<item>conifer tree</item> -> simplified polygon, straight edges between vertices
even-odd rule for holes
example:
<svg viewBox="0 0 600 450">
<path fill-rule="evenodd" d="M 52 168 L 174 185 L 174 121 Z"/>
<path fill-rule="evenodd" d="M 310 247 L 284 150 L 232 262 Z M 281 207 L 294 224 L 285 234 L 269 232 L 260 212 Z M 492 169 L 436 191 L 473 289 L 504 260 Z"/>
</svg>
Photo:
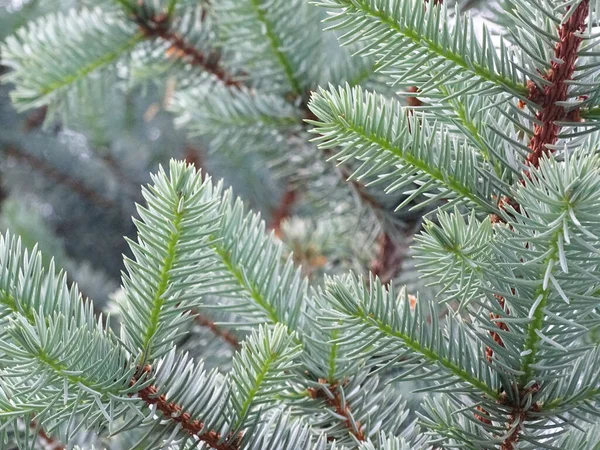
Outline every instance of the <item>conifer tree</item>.
<svg viewBox="0 0 600 450">
<path fill-rule="evenodd" d="M 320 149 L 358 181 L 375 180 L 388 192 L 403 192 L 402 204 L 437 207 L 428 215 L 415 250 L 421 274 L 440 288 L 434 297 L 349 271 L 326 277 L 322 285 L 313 286 L 257 214 L 251 212 L 220 182 L 214 182 L 189 165 L 174 161 L 151 177 L 134 220 L 138 237 L 128 241 L 132 257 L 126 257 L 121 292 L 110 319 L 97 316 L 93 308 L 51 263 L 44 269 L 40 253 L 24 251 L 19 239 L 8 233 L 0 239 L 0 428 L 3 445 L 34 449 L 41 439 L 89 448 L 335 449 L 563 449 L 592 450 L 599 447 L 598 267 L 600 251 L 600 162 L 598 158 L 597 27 L 600 4 L 589 0 L 505 0 L 499 3 L 497 33 L 476 29 L 472 19 L 440 1 L 404 0 L 319 0 L 341 43 L 369 62 L 394 91 L 382 93 L 349 83 L 313 92 L 305 115 Z M 257 91 L 273 72 L 301 96 L 306 85 L 293 75 L 310 73 L 313 67 L 294 63 L 299 51 L 281 67 L 283 51 L 292 47 L 276 26 L 262 28 L 277 51 L 261 65 L 250 27 L 239 26 L 250 12 L 266 15 L 305 11 L 305 2 L 222 2 L 223 40 L 246 50 L 230 59 L 231 68 L 252 67 L 246 75 Z M 221 333 L 222 342 L 236 350 L 225 370 L 205 368 L 224 355 L 198 340 L 194 316 L 210 310 L 240 334 Z M 133 47 L 153 33 L 173 45 L 180 38 L 169 35 L 169 15 L 186 2 L 168 2 L 165 16 L 148 15 L 122 0 L 141 31 L 123 40 Z M 202 60 L 228 94 L 246 89 L 211 59 Z M 34 76 L 18 68 L 13 73 L 21 101 L 38 102 L 27 88 Z M 399 393 L 416 379 L 420 387 L 407 396 L 422 399 L 415 421 Z M 92 32 L 114 23 L 102 16 L 84 30 Z M 46 101 L 73 94 L 70 87 L 62 84 Z M 194 51 L 178 44 L 183 56 L 199 59 Z M 106 40 L 119 39 L 120 24 Z M 89 53 L 98 62 L 98 46 Z M 268 119 L 287 118 L 279 111 Z M 448 306 L 441 315 L 437 303 Z M 191 103 L 183 110 L 198 111 Z"/>
</svg>

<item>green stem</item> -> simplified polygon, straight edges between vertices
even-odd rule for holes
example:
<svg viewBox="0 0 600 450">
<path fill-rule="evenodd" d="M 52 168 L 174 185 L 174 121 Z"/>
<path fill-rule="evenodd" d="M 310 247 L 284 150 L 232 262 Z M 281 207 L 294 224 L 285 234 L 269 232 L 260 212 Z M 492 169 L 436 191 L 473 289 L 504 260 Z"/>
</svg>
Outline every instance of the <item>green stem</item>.
<svg viewBox="0 0 600 450">
<path fill-rule="evenodd" d="M 498 400 L 501 396 L 498 392 L 479 379 L 470 374 L 465 370 L 455 364 L 450 360 L 441 356 L 432 350 L 421 345 L 421 343 L 413 339 L 408 335 L 399 332 L 393 329 L 389 324 L 370 316 L 359 310 L 356 314 L 359 319 L 370 325 L 375 325 L 383 334 L 394 337 L 402 341 L 403 345 L 420 354 L 430 361 L 436 362 L 463 381 L 489 396 L 490 398 Z"/>
<path fill-rule="evenodd" d="M 542 285 L 536 291 L 536 299 L 541 295 L 542 297 L 533 314 L 532 320 L 528 323 L 527 336 L 523 351 L 529 351 L 529 353 L 524 357 L 521 370 L 523 373 L 520 378 L 520 382 L 523 386 L 529 383 L 534 375 L 534 372 L 531 366 L 537 362 L 537 355 L 540 343 L 540 338 L 537 333 L 543 326 L 545 315 L 544 310 L 547 305 L 550 294 L 549 287 L 544 290 Z M 554 235 L 552 240 L 549 246 L 553 248 L 553 250 L 544 261 L 544 273 L 541 274 L 542 280 L 545 276 L 548 264 L 552 261 L 557 261 L 558 248 L 557 247 L 559 237 L 563 229 L 559 229 Z"/>
<path fill-rule="evenodd" d="M 472 73 L 480 78 L 496 85 L 508 88 L 520 96 L 528 96 L 528 90 L 526 86 L 514 83 L 511 79 L 491 72 L 490 69 L 477 64 L 473 61 L 468 61 L 463 54 L 452 53 L 449 49 L 445 48 L 436 41 L 429 39 L 418 32 L 411 29 L 401 27 L 394 19 L 387 14 L 385 10 L 376 10 L 363 0 L 345 0 L 346 9 L 352 9 L 377 19 L 399 34 L 410 40 L 415 44 L 425 47 L 430 53 L 443 58 Z"/>
<path fill-rule="evenodd" d="M 550 402 L 542 405 L 542 410 L 543 412 L 552 410 L 563 405 L 567 405 L 569 409 L 574 409 L 578 405 L 587 403 L 591 401 L 595 401 L 600 395 L 600 389 L 590 389 L 585 397 L 580 397 L 574 401 L 572 399 L 564 398 L 557 398 Z"/>
<path fill-rule="evenodd" d="M 102 55 L 94 61 L 59 80 L 52 83 L 42 88 L 39 92 L 43 95 L 47 95 L 57 90 L 61 89 L 74 83 L 79 80 L 84 78 L 96 70 L 115 61 L 126 52 L 130 51 L 132 49 L 145 38 L 142 33 L 138 33 L 125 43 L 111 52 Z"/>
<path fill-rule="evenodd" d="M 274 324 L 281 323 L 276 310 L 267 300 L 257 287 L 255 286 L 245 278 L 241 268 L 236 266 L 235 262 L 232 259 L 228 250 L 224 246 L 220 245 L 216 238 L 211 238 L 213 249 L 221 259 L 227 269 L 233 276 L 237 282 L 248 294 L 265 312 L 269 320 Z"/>
<path fill-rule="evenodd" d="M 533 376 L 533 370 L 531 366 L 536 363 L 536 360 L 540 339 L 536 331 L 542 328 L 545 316 L 542 310 L 546 307 L 549 294 L 549 290 L 547 290 L 538 294 L 544 296 L 534 312 L 533 318 L 529 323 L 527 333 L 527 339 L 524 347 L 524 351 L 531 351 L 523 358 L 522 368 L 523 374 L 520 381 L 522 385 L 526 385 Z"/>
<path fill-rule="evenodd" d="M 152 308 L 150 319 L 150 324 L 146 331 L 143 342 L 142 364 L 146 362 L 151 356 L 152 341 L 160 323 L 162 310 L 165 300 L 163 297 L 169 285 L 169 273 L 174 266 L 177 250 L 177 244 L 180 238 L 181 222 L 184 214 L 177 209 L 175 212 L 175 217 L 172 224 L 172 231 L 169 237 L 166 253 L 161 270 L 157 287 L 151 302 Z"/>
<path fill-rule="evenodd" d="M 82 385 L 91 390 L 98 392 L 102 389 L 102 394 L 107 394 L 103 386 L 99 391 L 98 387 L 94 383 L 82 376 L 73 375 L 73 372 L 66 366 L 62 365 L 50 357 L 47 353 L 41 349 L 37 354 L 31 354 L 35 357 L 59 376 L 67 379 L 72 386 Z"/>
<path fill-rule="evenodd" d="M 25 311 L 21 311 L 18 306 L 17 302 L 12 295 L 7 292 L 0 290 L 0 304 L 3 305 L 11 311 L 11 312 L 16 313 L 24 314 L 27 319 L 29 323 L 33 324 L 35 320 L 33 309 L 29 308 Z"/>
<path fill-rule="evenodd" d="M 330 385 L 334 385 L 336 382 L 335 374 L 336 376 L 336 363 L 338 348 L 338 344 L 336 341 L 339 335 L 339 330 L 335 329 L 332 333 L 331 338 L 331 349 L 329 353 L 329 360 L 328 381 Z"/>
<path fill-rule="evenodd" d="M 427 174 L 432 178 L 461 196 L 466 198 L 489 212 L 495 212 L 492 206 L 471 192 L 471 190 L 453 177 L 442 172 L 441 170 L 430 167 L 426 162 L 416 157 L 409 152 L 400 150 L 385 139 L 373 134 L 370 135 L 366 134 L 363 128 L 353 124 L 348 123 L 347 129 L 362 137 L 366 140 L 377 145 L 383 149 L 391 153 L 417 169 Z M 337 123 L 341 128 L 346 126 L 341 121 Z"/>
<path fill-rule="evenodd" d="M 170 0 L 167 9 L 167 15 L 168 17 L 172 17 L 175 10 L 176 5 L 178 0 Z"/>
<path fill-rule="evenodd" d="M 599 119 L 600 117 L 600 106 L 595 106 L 597 107 L 587 108 L 581 108 L 579 113 L 581 118 L 586 119 Z"/>
<path fill-rule="evenodd" d="M 248 395 L 242 406 L 236 425 L 234 429 L 238 429 L 242 426 L 249 411 L 253 403 L 256 396 L 260 391 L 260 388 L 269 371 L 271 365 L 275 362 L 278 355 L 271 354 L 271 356 L 269 359 L 265 360 L 263 365 L 255 380 L 253 388 L 248 391 Z"/>
<path fill-rule="evenodd" d="M 480 151 L 481 156 L 485 161 L 490 162 L 491 160 L 491 154 L 486 143 L 479 132 L 479 130 L 474 122 L 468 117 L 466 109 L 464 105 L 460 100 L 455 99 L 450 101 L 450 106 L 454 111 L 458 119 L 470 134 L 473 142 Z M 494 164 L 493 166 L 497 176 L 502 180 L 502 167 L 498 164 Z M 444 85 L 440 85 L 439 88 L 443 95 L 447 97 L 450 96 L 450 92 Z"/>
<path fill-rule="evenodd" d="M 288 57 L 281 50 L 282 44 L 276 33 L 273 25 L 266 16 L 261 0 L 251 0 L 251 3 L 258 19 L 264 27 L 266 36 L 275 57 L 281 66 L 294 94 L 301 95 L 302 91 L 301 85 L 294 75 L 294 70 Z"/>
</svg>

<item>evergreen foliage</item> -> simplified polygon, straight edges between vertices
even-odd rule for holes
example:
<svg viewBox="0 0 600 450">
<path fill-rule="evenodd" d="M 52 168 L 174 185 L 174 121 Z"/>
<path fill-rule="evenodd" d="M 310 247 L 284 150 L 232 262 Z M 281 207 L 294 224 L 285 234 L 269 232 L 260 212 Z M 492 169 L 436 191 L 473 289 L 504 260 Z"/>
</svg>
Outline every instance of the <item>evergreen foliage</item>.
<svg viewBox="0 0 600 450">
<path fill-rule="evenodd" d="M 109 72 L 132 83 L 142 67 L 187 74 L 176 100 L 178 115 L 223 151 L 252 134 L 252 153 L 277 150 L 262 141 L 305 139 L 301 118 L 310 124 L 322 154 L 339 163 L 337 171 L 367 204 L 371 203 L 384 230 L 392 210 L 371 199 L 387 194 L 394 207 L 426 208 L 427 217 L 416 243 L 417 268 L 437 291 L 411 290 L 379 278 L 337 268 L 317 277 L 299 268 L 278 237 L 228 189 L 188 164 L 174 161 L 154 174 L 136 214 L 137 240 L 130 238 L 120 296 L 112 306 L 115 318 L 99 316 L 64 274 L 9 233 L 0 239 L 0 441 L 4 447 L 35 448 L 41 439 L 80 448 L 140 448 L 428 450 L 439 449 L 597 449 L 600 444 L 598 424 L 600 353 L 598 349 L 600 234 L 597 79 L 597 25 L 600 3 L 587 0 L 531 0 L 498 2 L 496 32 L 478 30 L 471 17 L 441 1 L 403 0 L 319 0 L 318 7 L 302 1 L 225 0 L 213 6 L 181 0 L 146 4 L 121 0 L 55 13 L 18 32 L 4 47 L 16 87 L 13 99 L 22 108 L 49 102 L 57 111 L 78 104 L 78 93 Z M 223 353 L 202 345 L 194 325 L 206 314 L 215 314 L 208 327 L 236 352 L 222 370 L 207 367 Z M 49 33 L 71 20 L 63 45 L 38 45 L 40 28 Z M 348 218 L 347 193 L 324 192 L 329 207 L 341 206 Z M 221 43 L 217 53 L 203 50 L 214 26 Z M 344 45 L 329 62 L 326 57 L 331 35 Z M 76 40 L 84 34 L 99 35 L 87 52 Z M 314 175 L 304 158 L 318 152 L 306 143 L 300 167 Z M 332 26 L 329 32 L 317 24 L 321 16 Z M 322 170 L 312 186 L 326 185 Z M 320 58 L 330 69 L 318 72 Z M 295 38 L 304 30 L 311 39 Z M 354 67 L 350 52 L 361 59 Z M 81 27 L 93 15 L 93 25 Z"/>
</svg>

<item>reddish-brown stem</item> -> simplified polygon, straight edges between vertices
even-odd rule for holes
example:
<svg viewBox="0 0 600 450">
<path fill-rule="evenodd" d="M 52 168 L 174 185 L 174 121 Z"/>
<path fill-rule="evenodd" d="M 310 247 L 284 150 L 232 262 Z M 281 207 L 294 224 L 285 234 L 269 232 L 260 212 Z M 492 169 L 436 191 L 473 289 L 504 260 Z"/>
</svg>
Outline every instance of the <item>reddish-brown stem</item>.
<svg viewBox="0 0 600 450">
<path fill-rule="evenodd" d="M 200 421 L 193 418 L 190 413 L 184 411 L 182 407 L 174 402 L 170 402 L 164 394 L 158 394 L 158 390 L 155 386 L 151 385 L 145 387 L 137 392 L 137 396 L 148 405 L 155 405 L 157 410 L 161 412 L 164 418 L 178 423 L 185 432 L 192 436 L 194 436 L 208 445 L 215 450 L 236 450 L 240 448 L 241 436 L 228 436 L 225 440 L 216 430 L 205 430 L 205 425 Z M 133 387 L 137 381 L 134 377 L 130 383 Z M 146 367 L 143 372 L 149 372 L 152 368 Z"/>
<path fill-rule="evenodd" d="M 519 439 L 519 434 L 521 430 L 521 423 L 518 424 L 508 435 L 501 445 L 499 450 L 514 450 L 517 443 Z M 516 417 L 513 415 L 508 425 L 509 429 L 513 426 Z M 521 413 L 520 416 L 521 421 L 525 419 L 525 413 Z"/>
<path fill-rule="evenodd" d="M 27 132 L 40 128 L 43 124 L 46 118 L 48 108 L 47 106 L 43 106 L 36 109 L 30 113 L 27 117 L 23 126 L 23 130 Z"/>
<path fill-rule="evenodd" d="M 521 390 L 519 393 L 519 401 L 514 405 L 510 414 L 508 423 L 506 424 L 507 436 L 500 445 L 499 450 L 515 450 L 520 438 L 520 433 L 523 427 L 524 422 L 527 420 L 529 411 L 539 413 L 540 407 L 538 403 L 536 402 L 524 409 L 523 405 L 529 403 L 523 400 L 527 397 L 535 395 L 539 391 L 540 387 L 537 383 L 526 390 Z M 499 401 L 499 403 L 504 404 L 506 403 L 506 397 L 504 396 Z"/>
<path fill-rule="evenodd" d="M 558 41 L 555 47 L 550 69 L 543 77 L 549 83 L 541 89 L 533 81 L 528 82 L 529 94 L 528 98 L 540 107 L 535 119 L 540 123 L 534 125 L 534 132 L 529 144 L 530 153 L 526 159 L 526 165 L 535 168 L 539 167 L 540 159 L 553 151 L 551 146 L 557 143 L 561 128 L 558 122 L 565 121 L 579 122 L 579 109 L 568 111 L 557 103 L 564 102 L 568 99 L 568 81 L 572 79 L 576 66 L 578 51 L 583 39 L 580 35 L 586 28 L 586 22 L 589 12 L 589 0 L 583 0 L 576 8 L 569 17 L 558 29 Z M 508 428 L 512 429 L 500 446 L 500 450 L 514 450 L 520 436 L 521 425 L 527 417 L 527 412 L 517 409 L 512 412 Z M 520 206 L 503 198 L 499 205 L 503 209 L 509 205 L 518 212 Z M 501 296 L 495 295 L 500 305 L 507 312 L 505 299 Z M 504 345 L 498 333 L 491 332 L 492 338 L 500 345 Z M 530 173 L 527 169 L 519 183 L 524 185 L 530 177 Z M 497 322 L 497 326 L 507 332 L 508 328 L 504 322 Z M 493 352 L 488 346 L 487 353 L 488 360 L 493 357 Z M 498 315 L 491 314 L 492 319 L 499 319 Z M 518 420 L 518 425 L 513 428 L 513 424 Z M 537 405 L 531 406 L 534 410 Z"/>
<path fill-rule="evenodd" d="M 216 336 L 222 339 L 230 345 L 235 349 L 239 349 L 241 346 L 236 336 L 232 333 L 227 330 L 222 328 L 217 325 L 210 319 L 194 311 L 195 315 L 195 320 L 199 325 L 207 328 Z"/>
<path fill-rule="evenodd" d="M 375 259 L 371 262 L 370 271 L 372 274 L 378 277 L 383 285 L 388 285 L 401 271 L 404 259 L 404 254 L 406 250 L 406 246 L 395 242 L 387 232 L 381 232 L 378 238 L 379 250 Z"/>
<path fill-rule="evenodd" d="M 365 441 L 366 439 L 365 431 L 359 422 L 356 421 L 356 429 L 354 428 L 351 416 L 351 408 L 347 401 L 343 402 L 339 389 L 339 384 L 337 383 L 327 386 L 327 381 L 322 379 L 318 380 L 323 386 L 319 389 L 309 388 L 308 392 L 311 398 L 324 400 L 327 405 L 334 409 L 336 414 L 344 418 L 343 422 L 345 426 L 354 437 L 359 441 Z M 326 388 L 328 392 L 324 392 Z"/>
<path fill-rule="evenodd" d="M 90 201 L 103 208 L 110 207 L 116 206 L 112 201 L 102 196 L 86 186 L 80 180 L 73 178 L 66 174 L 57 170 L 42 159 L 36 156 L 30 154 L 22 150 L 15 146 L 10 145 L 4 148 L 4 152 L 9 156 L 25 162 L 48 178 L 59 184 L 65 185 L 82 197 Z"/>
<path fill-rule="evenodd" d="M 160 38 L 171 44 L 167 52 L 167 56 L 180 58 L 193 65 L 200 67 L 214 76 L 218 79 L 226 86 L 238 89 L 242 87 L 242 83 L 229 73 L 220 65 L 218 55 L 211 53 L 207 54 L 196 48 L 190 44 L 181 36 L 169 29 L 170 24 L 170 20 L 165 14 L 147 19 L 138 14 L 133 18 L 144 35 L 149 38 Z"/>
<path fill-rule="evenodd" d="M 278 205 L 273 212 L 270 224 L 269 225 L 269 229 L 273 230 L 276 236 L 281 237 L 282 233 L 282 229 L 281 228 L 284 220 L 290 217 L 298 196 L 296 191 L 293 188 L 289 187 L 288 188 L 281 198 Z"/>
<path fill-rule="evenodd" d="M 587 18 L 589 13 L 589 0 L 583 0 L 565 23 L 561 25 L 558 32 L 559 41 L 555 47 L 550 69 L 544 78 L 550 83 L 542 89 L 532 82 L 528 83 L 529 91 L 529 99 L 538 104 L 541 108 L 536 117 L 541 124 L 534 126 L 534 134 L 529 143 L 530 152 L 526 162 L 530 167 L 538 167 L 540 158 L 552 151 L 548 146 L 557 143 L 560 127 L 557 122 L 568 120 L 577 121 L 579 115 L 578 110 L 567 112 L 564 108 L 556 103 L 568 100 L 568 82 L 575 72 L 579 46 L 584 39 L 578 34 L 585 31 Z"/>
<path fill-rule="evenodd" d="M 579 109 L 568 111 L 557 103 L 564 102 L 568 99 L 568 81 L 571 80 L 576 69 L 579 47 L 583 39 L 580 35 L 586 28 L 586 22 L 589 12 L 589 0 L 583 0 L 569 18 L 558 29 L 558 41 L 554 50 L 554 55 L 549 71 L 542 77 L 549 83 L 541 89 L 533 81 L 529 81 L 527 85 L 529 92 L 528 99 L 540 106 L 535 118 L 540 124 L 534 124 L 534 133 L 528 145 L 530 152 L 526 159 L 525 164 L 530 167 L 537 168 L 542 157 L 553 152 L 551 146 L 557 143 L 561 127 L 558 122 L 564 121 L 579 122 Z M 517 203 L 506 198 L 502 198 L 499 203 L 499 208 L 504 209 L 509 206 L 518 211 L 520 207 Z M 520 182 L 523 186 L 531 175 L 526 169 Z M 493 216 L 492 221 L 497 222 L 502 220 L 497 216 Z"/>
<path fill-rule="evenodd" d="M 30 424 L 30 428 L 33 430 L 37 430 L 37 435 L 39 440 L 43 444 L 45 449 L 50 450 L 66 450 L 66 447 L 60 442 L 56 439 L 46 433 L 44 429 L 39 426 L 34 420 Z"/>
<path fill-rule="evenodd" d="M 422 103 L 416 96 L 410 96 L 406 98 L 407 107 L 411 108 L 418 107 L 423 105 L 423 101 Z M 407 89 L 409 93 L 415 93 L 415 94 L 419 92 L 418 88 L 416 86 L 412 86 Z M 412 109 L 408 109 L 407 112 L 408 114 L 412 114 Z"/>
<path fill-rule="evenodd" d="M 496 332 L 490 330 L 490 335 L 495 342 L 502 347 L 504 347 L 504 344 L 500 335 Z M 494 296 L 503 310 L 507 312 L 506 303 L 505 299 L 501 296 L 496 294 Z M 488 361 L 491 361 L 493 357 L 493 352 L 492 348 L 488 346 L 486 349 L 486 357 Z M 501 322 L 496 322 L 498 328 L 504 331 L 508 331 L 508 327 L 505 323 Z M 499 314 L 490 313 L 490 318 L 492 321 L 497 320 L 501 318 Z"/>
<path fill-rule="evenodd" d="M 492 422 L 489 418 L 489 413 L 481 406 L 477 406 L 475 410 L 482 414 L 475 413 L 475 418 L 481 422 L 487 425 L 491 425 L 493 423 Z"/>
<path fill-rule="evenodd" d="M 203 153 L 200 149 L 187 145 L 185 149 L 184 158 L 187 163 L 193 165 L 197 170 L 201 170 L 204 172 L 203 166 L 204 164 L 203 157 Z"/>
</svg>

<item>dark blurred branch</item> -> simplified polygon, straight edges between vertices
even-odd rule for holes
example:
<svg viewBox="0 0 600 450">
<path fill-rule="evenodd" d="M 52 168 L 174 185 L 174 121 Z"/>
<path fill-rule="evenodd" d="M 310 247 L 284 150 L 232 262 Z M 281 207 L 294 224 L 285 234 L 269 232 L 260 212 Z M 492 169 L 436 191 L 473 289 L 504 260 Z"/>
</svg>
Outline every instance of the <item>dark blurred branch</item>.
<svg viewBox="0 0 600 450">
<path fill-rule="evenodd" d="M 100 151 L 93 149 L 95 153 L 99 156 L 106 166 L 112 173 L 115 178 L 120 182 L 122 186 L 127 186 L 129 193 L 135 196 L 139 191 L 139 187 L 141 183 L 131 177 L 131 175 L 124 172 L 119 161 L 115 160 L 114 156 L 107 150 L 105 151 Z M 48 110 L 48 106 L 43 106 L 32 111 L 26 118 L 23 127 L 23 132 L 32 132 L 41 128 L 44 124 Z M 53 133 L 58 134 L 62 128 L 62 124 L 58 122 L 53 125 Z"/>
<path fill-rule="evenodd" d="M 33 430 L 37 430 L 38 441 L 42 444 L 43 448 L 49 450 L 66 450 L 66 447 L 59 441 L 45 432 L 46 431 L 33 420 L 30 424 L 30 428 Z"/>
<path fill-rule="evenodd" d="M 215 52 L 206 53 L 198 49 L 188 42 L 180 35 L 171 29 L 172 18 L 168 14 L 162 13 L 155 14 L 143 5 L 140 8 L 130 10 L 132 19 L 139 27 L 142 32 L 148 39 L 159 38 L 169 43 L 170 47 L 167 51 L 167 56 L 180 58 L 193 65 L 197 66 L 210 73 L 218 79 L 226 86 L 239 89 L 243 86 L 242 82 L 238 80 L 223 67 L 220 63 L 220 55 Z"/>
<path fill-rule="evenodd" d="M 109 149 L 103 149 L 103 151 L 96 151 L 93 153 L 97 154 L 104 164 L 112 174 L 122 187 L 126 188 L 127 192 L 134 198 L 142 194 L 140 186 L 144 183 L 136 178 L 133 173 L 125 171 L 123 169 L 122 163 L 117 159 L 114 156 Z"/>
<path fill-rule="evenodd" d="M 399 243 L 392 239 L 389 234 L 382 232 L 378 238 L 379 250 L 377 256 L 372 262 L 369 270 L 373 275 L 378 277 L 383 285 L 387 285 L 398 276 L 402 269 L 406 251 L 409 247 L 404 243 Z"/>
<path fill-rule="evenodd" d="M 194 310 L 195 318 L 196 323 L 203 327 L 207 328 L 216 336 L 220 338 L 227 343 L 232 347 L 237 350 L 241 348 L 241 346 L 237 338 L 234 334 L 227 330 L 218 326 L 215 322 Z"/>
<path fill-rule="evenodd" d="M 298 196 L 297 192 L 293 188 L 289 187 L 282 196 L 277 206 L 273 212 L 271 221 L 269 225 L 269 229 L 273 230 L 276 236 L 280 237 L 282 232 L 281 228 L 284 221 L 291 216 L 294 205 L 296 203 Z"/>
<path fill-rule="evenodd" d="M 31 112 L 27 117 L 23 126 L 23 131 L 28 132 L 41 128 L 46 118 L 48 110 L 48 106 L 43 106 L 36 109 Z"/>
<path fill-rule="evenodd" d="M 203 167 L 204 163 L 204 156 L 202 150 L 197 148 L 190 145 L 186 145 L 184 153 L 184 158 L 187 163 L 193 165 L 196 170 L 202 170 L 203 177 L 205 171 Z"/>
<path fill-rule="evenodd" d="M 112 208 L 116 206 L 113 201 L 104 197 L 85 185 L 83 182 L 64 173 L 56 169 L 41 158 L 30 154 L 14 145 L 7 145 L 1 150 L 8 156 L 28 164 L 29 166 L 43 174 L 46 177 L 58 184 L 69 188 L 83 198 L 102 208 Z"/>
</svg>

